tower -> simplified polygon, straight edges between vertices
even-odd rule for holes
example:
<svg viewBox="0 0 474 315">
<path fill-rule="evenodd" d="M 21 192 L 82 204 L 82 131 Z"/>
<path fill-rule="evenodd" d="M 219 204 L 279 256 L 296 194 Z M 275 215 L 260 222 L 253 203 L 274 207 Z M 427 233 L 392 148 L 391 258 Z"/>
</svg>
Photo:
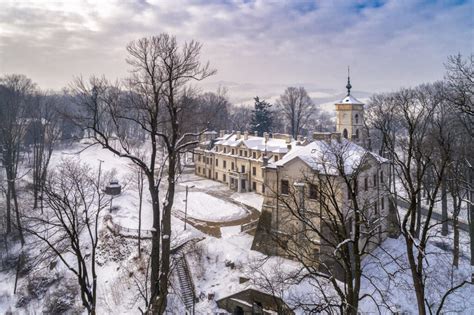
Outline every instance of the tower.
<svg viewBox="0 0 474 315">
<path fill-rule="evenodd" d="M 335 104 L 336 108 L 336 131 L 341 134 L 344 138 L 357 141 L 364 138 L 363 126 L 364 128 L 364 104 L 351 95 L 350 91 L 352 87 L 350 81 L 350 73 L 348 67 L 348 79 L 346 87 L 347 89 L 347 93 L 346 97 L 339 102 Z"/>
</svg>

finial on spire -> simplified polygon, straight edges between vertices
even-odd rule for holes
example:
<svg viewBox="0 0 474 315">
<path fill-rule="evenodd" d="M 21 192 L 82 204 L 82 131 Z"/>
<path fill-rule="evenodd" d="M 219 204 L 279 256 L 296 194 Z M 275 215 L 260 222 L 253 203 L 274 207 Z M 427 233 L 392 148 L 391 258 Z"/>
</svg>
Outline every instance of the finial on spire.
<svg viewBox="0 0 474 315">
<path fill-rule="evenodd" d="M 350 90 L 352 87 L 350 83 L 350 68 L 348 65 L 348 82 L 346 86 L 347 90 L 347 96 L 351 95 L 350 94 Z"/>
</svg>

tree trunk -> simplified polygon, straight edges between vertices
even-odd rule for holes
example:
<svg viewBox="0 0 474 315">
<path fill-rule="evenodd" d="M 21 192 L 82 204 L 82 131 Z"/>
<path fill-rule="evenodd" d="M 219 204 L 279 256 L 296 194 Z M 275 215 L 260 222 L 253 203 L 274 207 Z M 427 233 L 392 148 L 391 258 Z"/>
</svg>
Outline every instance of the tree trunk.
<svg viewBox="0 0 474 315">
<path fill-rule="evenodd" d="M 156 305 L 156 301 L 160 293 L 159 290 L 160 261 L 160 243 L 161 245 L 160 236 L 160 217 L 159 192 L 159 188 L 155 186 L 153 174 L 148 176 L 149 186 L 149 190 L 152 198 L 153 218 L 152 243 L 151 260 L 150 291 L 151 295 L 150 296 L 152 309 L 152 313 L 155 314 L 157 313 L 155 305 Z"/>
<path fill-rule="evenodd" d="M 421 227 L 422 214 L 421 216 L 422 208 L 421 196 L 421 192 L 422 191 L 418 192 L 416 200 L 417 200 L 416 209 L 417 213 L 416 214 L 416 220 L 415 237 L 419 239 Z"/>
<path fill-rule="evenodd" d="M 418 274 L 417 267 L 413 251 L 413 246 L 414 246 L 412 238 L 408 235 L 404 233 L 406 243 L 407 253 L 408 258 L 414 286 L 417 300 L 418 314 L 421 315 L 426 315 L 425 303 L 424 290 L 424 286 L 422 276 Z"/>
<path fill-rule="evenodd" d="M 448 218 L 447 199 L 447 188 L 446 181 L 444 178 L 441 183 L 441 189 L 442 209 L 442 234 L 443 236 L 447 236 L 449 231 L 448 226 Z"/>
<path fill-rule="evenodd" d="M 471 281 L 474 281 L 474 168 L 471 167 L 469 171 L 470 173 L 469 179 L 470 183 L 469 188 L 469 212 L 470 234 L 470 241 L 471 261 L 471 270 L 472 272 L 471 277 Z"/>
<path fill-rule="evenodd" d="M 11 232 L 11 198 L 10 200 L 11 196 L 10 186 L 11 185 L 7 184 L 6 199 L 6 208 L 7 214 L 6 212 L 7 224 L 7 234 L 10 234 Z"/>
<path fill-rule="evenodd" d="M 15 182 L 13 182 L 11 183 L 12 187 L 11 190 L 14 203 L 15 210 L 16 214 L 16 218 L 17 228 L 18 229 L 21 243 L 22 247 L 25 243 L 22 227 L 21 228 L 20 211 L 18 205 L 17 195 L 16 191 Z"/>
<path fill-rule="evenodd" d="M 138 183 L 139 203 L 139 213 L 138 232 L 138 257 L 141 257 L 141 216 L 142 210 L 143 190 L 143 175 L 142 170 L 139 170 L 138 177 Z"/>
<path fill-rule="evenodd" d="M 168 188 L 166 200 L 163 209 L 162 227 L 163 231 L 162 236 L 162 268 L 160 276 L 160 300 L 158 304 L 159 308 L 159 314 L 163 314 L 166 310 L 167 304 L 168 286 L 170 267 L 170 252 L 171 230 L 171 211 L 173 206 L 175 190 L 175 183 L 177 159 L 177 152 L 171 152 L 168 167 Z"/>
</svg>

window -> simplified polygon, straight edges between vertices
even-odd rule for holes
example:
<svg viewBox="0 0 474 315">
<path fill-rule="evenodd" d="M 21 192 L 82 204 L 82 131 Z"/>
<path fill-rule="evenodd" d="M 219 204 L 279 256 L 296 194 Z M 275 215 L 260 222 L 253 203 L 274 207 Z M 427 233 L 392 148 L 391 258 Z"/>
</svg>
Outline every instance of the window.
<svg viewBox="0 0 474 315">
<path fill-rule="evenodd" d="M 201 171 L 201 168 L 199 166 L 198 168 L 198 173 L 202 172 Z"/>
<path fill-rule="evenodd" d="M 247 157 L 248 156 L 248 152 L 246 151 L 244 151 L 244 156 Z"/>
<path fill-rule="evenodd" d="M 377 185 L 377 174 L 374 174 L 373 177 L 373 186 L 376 187 Z"/>
<path fill-rule="evenodd" d="M 283 194 L 287 195 L 289 192 L 289 184 L 288 180 L 281 180 L 281 194 Z"/>
<path fill-rule="evenodd" d="M 223 148 L 223 153 L 226 153 L 226 147 Z"/>
<path fill-rule="evenodd" d="M 231 162 L 231 170 L 234 170 L 234 162 Z"/>
<path fill-rule="evenodd" d="M 253 158 L 256 159 L 256 152 L 253 152 L 252 155 Z"/>
<path fill-rule="evenodd" d="M 356 131 L 355 135 L 358 140 L 359 138 L 359 129 L 356 129 Z"/>
<path fill-rule="evenodd" d="M 241 165 L 241 173 L 245 173 L 245 166 L 243 165 Z"/>
<path fill-rule="evenodd" d="M 200 163 L 201 159 L 201 156 L 199 154 L 198 156 L 198 160 Z"/>
<path fill-rule="evenodd" d="M 239 150 L 239 156 L 242 156 L 243 155 L 242 150 Z"/>
<path fill-rule="evenodd" d="M 215 179 L 218 180 L 218 173 L 216 171 L 215 175 Z"/>
<path fill-rule="evenodd" d="M 226 182 L 226 176 L 227 175 L 223 174 L 223 181 Z"/>
<path fill-rule="evenodd" d="M 359 115 L 357 114 L 355 114 L 355 124 L 358 124 L 359 122 Z"/>
<path fill-rule="evenodd" d="M 367 191 L 368 191 L 368 178 L 366 178 L 368 177 L 364 178 L 364 190 Z"/>
<path fill-rule="evenodd" d="M 218 159 L 216 157 L 215 164 L 217 167 L 218 165 Z"/>
<path fill-rule="evenodd" d="M 312 184 L 310 184 L 309 187 L 309 199 L 313 199 L 314 200 L 318 198 L 318 190 L 316 185 Z"/>
<path fill-rule="evenodd" d="M 232 150 L 232 154 L 233 156 L 235 152 L 233 148 Z"/>
<path fill-rule="evenodd" d="M 378 213 L 378 204 L 376 200 L 374 206 L 374 212 L 376 216 Z"/>
<path fill-rule="evenodd" d="M 255 191 L 257 190 L 257 187 L 256 182 L 252 182 L 252 190 Z"/>
<path fill-rule="evenodd" d="M 266 185 L 262 184 L 262 193 L 265 193 L 265 186 Z"/>
<path fill-rule="evenodd" d="M 383 184 L 384 180 L 384 175 L 382 170 L 380 173 L 380 183 Z"/>
<path fill-rule="evenodd" d="M 278 161 L 279 158 L 277 154 L 276 156 L 275 154 L 274 159 L 275 162 Z"/>
<path fill-rule="evenodd" d="M 242 190 L 246 190 L 246 180 L 242 179 L 241 182 L 241 188 Z"/>
<path fill-rule="evenodd" d="M 226 161 L 224 159 L 223 164 L 223 168 L 226 168 Z"/>
<path fill-rule="evenodd" d="M 347 139 L 348 137 L 348 133 L 347 129 L 344 129 L 343 132 L 343 137 Z"/>
<path fill-rule="evenodd" d="M 252 170 L 252 175 L 255 176 L 256 176 L 256 167 L 253 167 Z"/>
<path fill-rule="evenodd" d="M 382 196 L 381 201 L 381 210 L 384 210 L 384 199 Z"/>
</svg>

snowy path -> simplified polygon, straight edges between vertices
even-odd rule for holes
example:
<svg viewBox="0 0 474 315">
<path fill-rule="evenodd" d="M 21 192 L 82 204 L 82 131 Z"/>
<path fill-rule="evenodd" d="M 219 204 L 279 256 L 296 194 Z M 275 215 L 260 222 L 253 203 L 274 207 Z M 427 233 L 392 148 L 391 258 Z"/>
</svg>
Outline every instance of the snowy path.
<svg viewBox="0 0 474 315">
<path fill-rule="evenodd" d="M 459 218 L 458 221 L 459 228 L 467 232 L 469 231 L 469 226 L 467 222 L 461 218 Z M 438 221 L 438 222 L 442 222 L 443 220 L 442 214 L 438 212 L 433 210 L 431 216 L 431 218 Z M 406 209 L 409 207 L 409 203 L 403 200 L 399 199 L 397 199 L 397 205 L 398 205 Z M 425 206 L 421 206 L 421 211 L 422 215 L 426 216 L 428 214 L 428 210 Z M 452 227 L 453 221 L 452 223 L 451 215 L 448 214 L 448 222 Z"/>
</svg>

